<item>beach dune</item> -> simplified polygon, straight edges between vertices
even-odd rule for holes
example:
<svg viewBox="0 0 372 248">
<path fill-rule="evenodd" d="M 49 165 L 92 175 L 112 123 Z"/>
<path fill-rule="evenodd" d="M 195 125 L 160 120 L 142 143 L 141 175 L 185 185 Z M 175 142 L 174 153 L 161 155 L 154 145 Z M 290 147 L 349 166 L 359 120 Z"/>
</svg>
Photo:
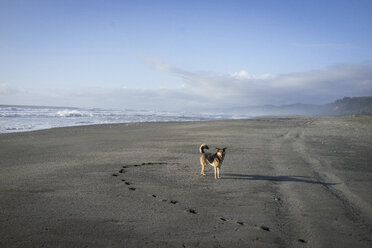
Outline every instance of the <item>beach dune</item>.
<svg viewBox="0 0 372 248">
<path fill-rule="evenodd" d="M 113 124 L 60 128 L 30 132 L 5 134 L 0 134 L 0 247 L 372 247 L 372 238 L 372 117 L 317 118 L 297 117 L 197 122 Z M 206 167 L 206 177 L 200 174 L 199 147 L 203 142 L 212 147 L 227 147 L 226 157 L 222 166 L 221 179 L 215 181 L 212 166 Z"/>
</svg>

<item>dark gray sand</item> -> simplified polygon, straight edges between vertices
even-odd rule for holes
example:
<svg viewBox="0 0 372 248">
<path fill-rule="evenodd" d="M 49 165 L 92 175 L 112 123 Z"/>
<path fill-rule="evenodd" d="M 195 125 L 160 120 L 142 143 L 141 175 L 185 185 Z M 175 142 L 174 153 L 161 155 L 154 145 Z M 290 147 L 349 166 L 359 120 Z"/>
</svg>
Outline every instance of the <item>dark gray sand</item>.
<svg viewBox="0 0 372 248">
<path fill-rule="evenodd" d="M 246 120 L 175 123 L 156 123 L 105 125 L 62 128 L 31 132 L 0 135 L 0 247 L 372 247 L 372 117 L 346 117 L 342 118 L 266 118 Z M 201 176 L 198 149 L 202 142 L 212 146 L 228 146 L 220 180 L 214 180 L 212 167 L 208 168 L 206 177 Z"/>
</svg>

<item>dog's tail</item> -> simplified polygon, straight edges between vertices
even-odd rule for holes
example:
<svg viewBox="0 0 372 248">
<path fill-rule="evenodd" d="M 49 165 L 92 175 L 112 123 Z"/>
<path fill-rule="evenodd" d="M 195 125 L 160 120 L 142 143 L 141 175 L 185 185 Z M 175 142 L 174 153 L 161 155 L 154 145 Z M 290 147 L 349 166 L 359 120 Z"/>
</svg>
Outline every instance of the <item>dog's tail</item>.
<svg viewBox="0 0 372 248">
<path fill-rule="evenodd" d="M 209 149 L 208 145 L 204 144 L 202 144 L 199 149 L 199 152 L 203 154 L 204 153 L 204 149 Z"/>
</svg>

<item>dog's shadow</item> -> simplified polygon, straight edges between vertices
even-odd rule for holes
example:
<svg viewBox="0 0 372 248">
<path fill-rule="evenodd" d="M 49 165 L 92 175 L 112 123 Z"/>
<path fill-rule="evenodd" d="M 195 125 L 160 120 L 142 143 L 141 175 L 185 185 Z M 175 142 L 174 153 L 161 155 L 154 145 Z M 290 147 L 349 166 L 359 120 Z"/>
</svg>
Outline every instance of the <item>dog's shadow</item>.
<svg viewBox="0 0 372 248">
<path fill-rule="evenodd" d="M 222 179 L 229 180 L 253 180 L 251 181 L 258 180 L 266 181 L 281 182 L 297 182 L 301 183 L 318 184 L 325 186 L 329 186 L 339 184 L 337 183 L 328 183 L 310 179 L 310 177 L 306 176 L 268 176 L 264 175 L 246 174 L 241 174 L 227 173 L 222 176 Z"/>
</svg>

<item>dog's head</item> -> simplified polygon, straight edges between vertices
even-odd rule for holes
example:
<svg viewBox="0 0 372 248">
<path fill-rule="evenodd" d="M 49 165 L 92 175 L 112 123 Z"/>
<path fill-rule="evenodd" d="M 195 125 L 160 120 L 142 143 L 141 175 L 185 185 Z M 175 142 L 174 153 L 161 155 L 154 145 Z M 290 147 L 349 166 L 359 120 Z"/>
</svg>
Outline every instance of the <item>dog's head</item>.
<svg viewBox="0 0 372 248">
<path fill-rule="evenodd" d="M 224 147 L 226 148 L 217 148 L 216 146 L 216 153 L 220 160 L 223 160 L 225 156 L 226 150 L 228 148 Z"/>
</svg>

